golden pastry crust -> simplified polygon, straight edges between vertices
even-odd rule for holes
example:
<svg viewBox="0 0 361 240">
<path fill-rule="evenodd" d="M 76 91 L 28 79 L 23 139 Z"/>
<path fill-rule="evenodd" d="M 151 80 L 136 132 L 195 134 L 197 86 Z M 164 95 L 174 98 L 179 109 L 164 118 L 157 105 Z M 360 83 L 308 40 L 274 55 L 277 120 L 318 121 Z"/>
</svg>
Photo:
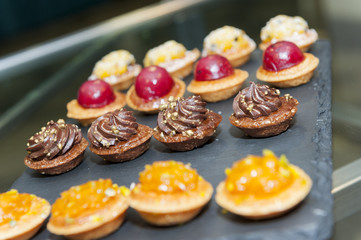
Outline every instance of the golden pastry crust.
<svg viewBox="0 0 361 240">
<path fill-rule="evenodd" d="M 179 224 L 183 223 L 191 219 L 199 213 L 204 205 L 208 203 L 212 196 L 213 190 L 212 185 L 201 178 L 198 183 L 198 188 L 192 191 L 188 191 L 183 193 L 167 194 L 159 194 L 152 192 L 142 192 L 138 183 L 130 195 L 130 206 L 138 211 L 145 220 L 155 225 L 163 226 Z"/>
<path fill-rule="evenodd" d="M 30 210 L 29 209 L 29 214 L 22 216 L 20 220 L 18 220 L 14 226 L 10 226 L 10 223 L 0 226 L 0 240 L 25 240 L 29 239 L 36 234 L 36 233 L 40 228 L 50 213 L 51 207 L 48 201 L 42 198 L 32 195 L 35 197 L 32 201 L 32 206 Z M 36 206 L 36 214 L 34 207 Z"/>
<path fill-rule="evenodd" d="M 228 99 L 237 93 L 240 89 L 243 83 L 248 77 L 248 72 L 239 69 L 235 69 L 234 74 L 224 78 L 215 80 L 207 81 L 197 81 L 193 79 L 189 85 L 188 84 L 187 90 L 193 94 L 200 95 L 203 100 L 210 102 L 216 102 Z"/>
<path fill-rule="evenodd" d="M 232 50 L 232 49 L 227 51 L 222 54 L 221 55 L 227 58 L 230 62 L 233 67 L 237 67 L 242 65 L 248 61 L 250 57 L 252 52 L 256 49 L 256 45 L 253 41 L 249 41 L 249 46 L 246 48 L 239 51 Z"/>
<path fill-rule="evenodd" d="M 161 105 L 165 103 L 169 97 L 173 96 L 175 98 L 181 97 L 184 95 L 185 89 L 185 83 L 181 80 L 177 78 L 173 77 L 174 83 L 174 85 L 168 94 L 159 98 L 153 100 L 147 101 L 141 98 L 136 94 L 135 87 L 134 85 L 129 89 L 126 95 L 126 101 L 128 106 L 135 110 L 146 113 L 150 114 L 154 114 L 158 112 Z"/>
<path fill-rule="evenodd" d="M 312 181 L 310 177 L 300 168 L 294 165 L 290 164 L 290 166 L 294 169 L 298 176 L 290 186 L 284 191 L 274 196 L 268 198 L 262 199 L 246 199 L 238 204 L 233 201 L 229 197 L 230 193 L 226 190 L 225 186 L 225 182 L 223 180 L 217 187 L 217 192 L 215 198 L 216 202 L 222 207 L 227 210 L 235 214 L 248 218 L 257 220 L 258 219 L 263 219 L 275 217 L 280 215 L 290 210 L 298 204 L 307 196 L 311 189 L 312 185 Z"/>
<path fill-rule="evenodd" d="M 200 51 L 198 49 L 194 49 L 190 51 L 186 51 L 186 56 L 183 58 L 178 59 L 174 59 L 174 60 L 169 62 L 158 64 L 160 66 L 166 68 L 166 70 L 170 73 L 172 77 L 179 78 L 183 78 L 189 75 L 192 71 L 194 62 L 198 59 L 200 55 Z"/>
<path fill-rule="evenodd" d="M 88 126 L 89 125 L 96 119 L 105 113 L 119 109 L 125 106 L 126 104 L 126 98 L 125 94 L 118 92 L 114 91 L 115 99 L 113 102 L 103 107 L 99 108 L 85 108 L 80 105 L 76 99 L 74 99 L 71 101 L 67 103 L 67 117 L 75 119 L 84 126 Z"/>
<path fill-rule="evenodd" d="M 282 70 L 278 72 L 273 72 L 265 70 L 261 65 L 257 71 L 256 76 L 259 80 L 264 81 L 270 83 L 275 86 L 282 88 L 299 86 L 300 85 L 309 82 L 312 76 L 314 71 L 319 63 L 319 59 L 313 55 L 309 53 L 304 53 L 305 59 L 300 63 L 295 66 Z"/>
</svg>

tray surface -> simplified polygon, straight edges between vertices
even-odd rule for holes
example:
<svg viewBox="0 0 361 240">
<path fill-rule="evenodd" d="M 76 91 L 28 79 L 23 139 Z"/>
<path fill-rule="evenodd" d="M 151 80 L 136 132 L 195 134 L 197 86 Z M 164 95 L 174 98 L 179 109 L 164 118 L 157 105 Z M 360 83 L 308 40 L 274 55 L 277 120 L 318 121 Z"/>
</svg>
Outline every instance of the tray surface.
<svg viewBox="0 0 361 240">
<path fill-rule="evenodd" d="M 232 112 L 232 98 L 222 102 L 207 104 L 207 108 L 221 114 L 223 119 L 214 137 L 203 147 L 187 152 L 172 152 L 153 138 L 150 149 L 137 159 L 128 162 L 115 164 L 107 163 L 87 149 L 83 163 L 70 172 L 56 176 L 43 176 L 28 168 L 15 182 L 11 187 L 23 192 L 29 192 L 45 198 L 51 203 L 70 187 L 100 178 L 111 178 L 116 184 L 128 186 L 138 180 L 138 173 L 144 169 L 144 165 L 159 160 L 175 160 L 190 163 L 207 180 L 215 187 L 225 178 L 224 169 L 232 166 L 232 163 L 250 154 L 261 155 L 264 148 L 272 149 L 278 156 L 284 152 L 291 163 L 297 165 L 305 170 L 313 180 L 313 186 L 310 194 L 301 204 L 292 211 L 278 218 L 260 221 L 250 221 L 229 213 L 224 213 L 216 203 L 213 197 L 210 202 L 196 218 L 185 224 L 178 226 L 161 228 L 152 226 L 143 221 L 133 209 L 128 209 L 125 223 L 115 232 L 103 239 L 175 239 L 298 239 L 325 239 L 330 237 L 333 224 L 332 208 L 333 200 L 331 193 L 332 180 L 331 117 L 331 55 L 329 42 L 320 40 L 309 51 L 320 59 L 320 63 L 309 83 L 295 88 L 281 89 L 281 95 L 289 93 L 300 102 L 297 113 L 290 128 L 285 132 L 277 136 L 260 139 L 254 139 L 246 136 L 238 129 L 230 124 L 228 118 Z M 252 55 L 250 61 L 240 68 L 247 71 L 251 74 L 242 87 L 247 87 L 250 80 L 259 83 L 254 74 L 261 63 L 262 51 L 256 50 Z M 156 127 L 156 115 L 146 115 L 135 113 L 138 122 L 152 127 Z M 41 230 L 33 239 L 63 239 L 62 237 L 49 234 L 44 225 Z M 188 84 L 192 77 L 188 77 L 184 80 Z M 87 128 L 82 128 L 83 133 L 86 137 Z M 67 122 L 76 123 L 68 118 Z M 44 119 L 45 123 L 51 119 Z M 43 123 L 38 123 L 41 128 Z"/>
</svg>

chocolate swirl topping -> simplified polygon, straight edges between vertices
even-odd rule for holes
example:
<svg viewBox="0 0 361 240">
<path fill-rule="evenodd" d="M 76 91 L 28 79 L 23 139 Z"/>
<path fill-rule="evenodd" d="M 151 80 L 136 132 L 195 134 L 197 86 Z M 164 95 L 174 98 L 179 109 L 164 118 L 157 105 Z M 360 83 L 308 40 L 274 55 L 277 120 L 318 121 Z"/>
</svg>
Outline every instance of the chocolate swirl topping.
<svg viewBox="0 0 361 240">
<path fill-rule="evenodd" d="M 168 135 L 174 135 L 197 127 L 207 118 L 206 114 L 208 111 L 205 107 L 206 103 L 202 101 L 201 96 L 193 96 L 186 98 L 180 98 L 175 101 L 172 99 L 168 99 L 169 103 L 164 106 L 166 108 L 160 112 L 159 112 L 157 121 L 159 129 L 163 132 Z"/>
<path fill-rule="evenodd" d="M 32 136 L 28 141 L 26 150 L 27 150 L 29 154 L 28 156 L 33 160 L 41 160 L 46 159 L 50 160 L 56 157 L 64 154 L 76 144 L 80 143 L 82 136 L 81 130 L 76 125 L 72 124 L 66 124 L 63 119 L 59 119 L 57 122 L 49 121 L 45 127 L 42 127 L 41 131 Z"/>
<path fill-rule="evenodd" d="M 268 116 L 273 112 L 279 109 L 282 104 L 280 97 L 280 93 L 278 89 L 272 88 L 266 85 L 256 84 L 252 81 L 250 87 L 246 88 L 239 92 L 239 93 L 235 98 L 233 102 L 233 108 L 235 116 L 239 118 L 244 117 L 249 117 L 253 119 L 256 119 L 262 116 Z"/>
<path fill-rule="evenodd" d="M 133 135 L 137 133 L 138 125 L 136 122 L 136 118 L 133 116 L 133 112 L 127 110 L 123 108 L 113 111 L 114 112 L 109 112 L 95 120 L 92 124 L 88 131 L 88 138 L 91 143 L 96 147 L 105 147 L 114 146 L 117 142 L 122 141 L 126 141 L 130 139 Z"/>
</svg>

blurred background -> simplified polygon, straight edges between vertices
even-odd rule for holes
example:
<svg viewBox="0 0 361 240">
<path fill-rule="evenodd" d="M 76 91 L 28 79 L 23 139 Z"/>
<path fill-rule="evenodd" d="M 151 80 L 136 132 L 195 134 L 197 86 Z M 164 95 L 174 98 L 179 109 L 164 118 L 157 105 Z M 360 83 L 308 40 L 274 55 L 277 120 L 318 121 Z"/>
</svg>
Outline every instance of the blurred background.
<svg viewBox="0 0 361 240">
<path fill-rule="evenodd" d="M 0 0 L 0 185 L 0 192 L 6 191 L 24 170 L 23 159 L 27 139 L 49 119 L 65 118 L 65 103 L 76 95 L 76 90 L 87 77 L 95 62 L 106 53 L 114 49 L 123 48 L 130 50 L 140 62 L 147 50 L 169 39 L 175 39 L 189 47 L 202 47 L 203 38 L 209 31 L 227 24 L 243 28 L 258 44 L 260 28 L 272 17 L 278 14 L 299 15 L 305 18 L 311 27 L 318 31 L 320 38 L 330 40 L 332 47 L 333 109 L 333 156 L 334 170 L 361 158 L 361 98 L 359 92 L 361 88 L 360 72 L 361 40 L 361 0 L 276 0 L 200 1 L 189 9 L 170 16 L 166 14 L 166 9 L 154 8 L 154 14 L 160 16 L 165 13 L 165 17 L 150 17 L 146 20 L 118 31 L 116 26 L 112 26 L 112 19 L 122 16 L 116 24 L 128 24 L 129 20 L 135 22 L 145 16 L 134 14 L 141 10 L 154 7 L 170 1 L 144 0 L 52 0 Z M 348 234 L 347 239 L 361 239 L 357 224 L 361 216 L 358 212 L 336 223 L 334 238 L 339 239 Z M 49 43 L 56 43 L 57 50 L 46 48 Z M 182 5 L 192 1 L 177 0 Z M 102 38 L 98 36 L 101 31 L 107 32 Z M 188 31 L 192 28 L 201 29 L 200 31 Z M 17 56 L 27 59 L 23 62 Z"/>
</svg>

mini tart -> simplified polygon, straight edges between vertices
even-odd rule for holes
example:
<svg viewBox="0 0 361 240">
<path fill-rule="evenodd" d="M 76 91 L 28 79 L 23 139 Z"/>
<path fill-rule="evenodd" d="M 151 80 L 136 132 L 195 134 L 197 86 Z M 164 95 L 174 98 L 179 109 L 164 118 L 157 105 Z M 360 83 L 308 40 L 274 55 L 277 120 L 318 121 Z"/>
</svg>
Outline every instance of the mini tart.
<svg viewBox="0 0 361 240">
<path fill-rule="evenodd" d="M 160 175 L 158 177 L 153 177 L 152 184 L 159 185 L 159 189 L 165 188 L 164 191 L 153 190 L 144 183 L 138 183 L 132 190 L 129 197 L 130 205 L 133 208 L 139 213 L 144 220 L 154 225 L 161 226 L 168 226 L 185 223 L 195 217 L 210 200 L 212 196 L 213 190 L 212 185 L 201 177 L 196 173 L 187 179 L 194 179 L 196 187 L 192 189 L 188 189 L 189 187 L 185 181 L 178 175 L 168 181 L 169 182 L 160 183 Z M 147 171 L 149 172 L 156 165 L 162 164 L 168 166 L 176 165 L 183 167 L 190 168 L 189 165 L 185 165 L 180 162 L 170 161 L 154 162 L 152 166 L 146 165 L 146 168 L 143 173 L 140 173 L 140 179 Z M 180 186 L 169 185 L 170 181 L 173 184 L 177 184 L 182 185 L 183 190 L 179 189 Z M 174 176 L 171 172 L 164 171 L 164 176 L 171 174 Z M 178 190 L 168 192 L 165 189 L 170 189 L 173 188 Z M 162 174 L 163 173 L 158 171 L 154 174 Z M 174 181 L 174 179 L 178 179 L 179 181 Z M 184 172 L 184 170 L 180 170 L 180 172 Z"/>
<path fill-rule="evenodd" d="M 289 175 L 291 180 L 286 186 L 277 192 L 271 194 L 259 195 L 260 192 L 251 189 L 249 193 L 244 195 L 240 195 L 230 191 L 231 187 L 227 187 L 227 180 L 221 182 L 217 187 L 215 199 L 218 205 L 234 214 L 247 218 L 256 220 L 276 217 L 289 211 L 306 198 L 310 191 L 312 186 L 312 180 L 302 169 L 294 165 L 289 164 L 285 156 L 281 156 L 279 161 L 281 166 L 280 173 L 276 169 L 274 174 Z M 231 172 L 236 170 L 231 170 L 227 169 L 226 171 L 227 175 L 232 174 Z M 249 156 L 242 161 L 244 161 L 253 156 Z M 265 174 L 258 172 L 261 176 Z M 246 189 L 249 186 L 245 185 Z M 242 183 L 242 176 L 240 180 Z M 274 156 L 272 152 L 270 153 Z"/>
<path fill-rule="evenodd" d="M 147 67 L 153 65 L 157 65 L 164 68 L 174 77 L 179 78 L 183 78 L 189 75 L 192 71 L 193 66 L 194 62 L 198 59 L 200 55 L 200 51 L 198 49 L 188 50 L 181 44 L 173 40 L 170 40 L 148 51 L 144 59 L 144 66 Z"/>
<path fill-rule="evenodd" d="M 58 235 L 62 235 L 69 239 L 79 239 L 84 240 L 101 238 L 115 231 L 123 223 L 128 204 L 127 197 L 129 190 L 112 183 L 110 179 L 100 179 L 96 181 L 91 181 L 81 185 L 72 187 L 68 190 L 62 193 L 60 198 L 56 200 L 52 207 L 52 215 L 47 225 L 47 229 L 52 233 Z"/>
<path fill-rule="evenodd" d="M 67 104 L 67 117 L 75 119 L 84 126 L 88 126 L 96 119 L 102 115 L 108 112 L 124 107 L 126 104 L 126 98 L 125 94 L 115 91 L 114 90 L 115 99 L 114 101 L 107 105 L 103 107 L 95 108 L 85 108 L 80 105 L 77 100 L 78 99 L 74 99 L 68 103 Z"/>
<path fill-rule="evenodd" d="M 125 50 L 117 50 L 110 53 L 104 56 L 101 60 L 97 62 L 93 70 L 92 76 L 89 78 L 92 80 L 98 79 L 102 79 L 111 85 L 114 90 L 124 90 L 129 88 L 133 84 L 136 77 L 138 75 L 142 68 L 139 64 L 136 64 L 134 56 Z"/>
<path fill-rule="evenodd" d="M 176 98 L 181 97 L 184 95 L 185 89 L 185 83 L 181 80 L 177 78 L 173 77 L 174 82 L 174 86 L 172 88 L 169 93 L 163 96 L 149 101 L 141 98 L 137 94 L 135 90 L 135 86 L 133 85 L 128 91 L 126 95 L 126 101 L 128 106 L 135 110 L 146 113 L 151 114 L 157 113 L 159 110 L 161 105 L 165 103 L 169 97 L 173 97 Z"/>
<path fill-rule="evenodd" d="M 269 71 L 265 70 L 261 65 L 257 71 L 256 76 L 259 80 L 267 82 L 277 87 L 283 88 L 292 87 L 298 86 L 309 82 L 313 75 L 314 70 L 315 70 L 319 63 L 319 59 L 313 55 L 309 53 L 304 53 L 305 59 L 300 63 L 292 67 L 276 72 Z"/>
<path fill-rule="evenodd" d="M 208 102 L 216 102 L 226 100 L 234 95 L 240 90 L 243 83 L 249 76 L 248 72 L 238 69 L 234 69 L 234 74 L 221 79 L 205 81 L 197 81 L 193 79 L 187 88 L 187 91 L 197 95 L 200 95 L 202 99 Z"/>
<path fill-rule="evenodd" d="M 40 228 L 50 213 L 51 205 L 44 199 L 36 196 L 32 194 L 22 193 L 18 193 L 17 190 L 12 189 L 10 191 L 0 194 L 0 207 L 1 211 L 0 216 L 2 220 L 0 224 L 0 239 L 13 240 L 26 240 L 31 238 Z"/>
</svg>

